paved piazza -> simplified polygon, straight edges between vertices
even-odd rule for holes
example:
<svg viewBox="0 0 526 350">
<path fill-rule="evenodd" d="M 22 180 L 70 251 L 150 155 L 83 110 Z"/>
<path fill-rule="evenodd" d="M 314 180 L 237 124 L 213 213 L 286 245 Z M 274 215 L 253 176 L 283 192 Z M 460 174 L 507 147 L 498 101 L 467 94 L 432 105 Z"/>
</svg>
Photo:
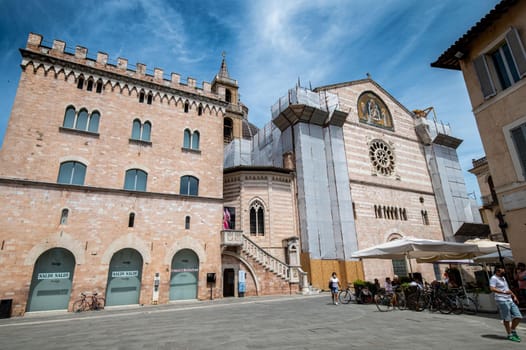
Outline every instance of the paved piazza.
<svg viewBox="0 0 526 350">
<path fill-rule="evenodd" d="M 459 315 L 443 315 L 438 313 L 403 311 L 379 312 L 374 305 L 331 305 L 329 293 L 307 296 L 233 298 L 219 300 L 117 309 L 109 309 L 97 312 L 51 314 L 47 313 L 0 320 L 0 350 L 15 349 L 123 349 L 349 349 L 478 349 L 524 349 L 526 344 L 526 323 L 521 323 L 519 333 L 525 340 L 521 343 L 514 343 L 505 339 L 503 327 L 495 314 L 482 314 L 475 316 Z"/>
</svg>

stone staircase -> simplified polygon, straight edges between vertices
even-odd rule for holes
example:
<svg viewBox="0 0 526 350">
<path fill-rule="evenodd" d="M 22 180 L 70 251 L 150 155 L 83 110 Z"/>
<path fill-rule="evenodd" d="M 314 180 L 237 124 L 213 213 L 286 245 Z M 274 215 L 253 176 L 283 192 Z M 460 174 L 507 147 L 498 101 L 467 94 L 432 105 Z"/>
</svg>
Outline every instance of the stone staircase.
<svg viewBox="0 0 526 350">
<path fill-rule="evenodd" d="M 306 291 L 308 288 L 308 284 L 307 273 L 302 270 L 300 266 L 291 266 L 273 256 L 242 233 L 244 232 L 240 230 L 222 230 L 222 236 L 221 243 L 223 247 L 238 247 L 240 250 L 240 254 L 256 262 L 266 270 L 272 273 L 283 280 L 292 283 L 298 283 L 302 291 Z"/>
<path fill-rule="evenodd" d="M 293 267 L 291 267 L 285 263 L 274 257 L 247 237 L 244 235 L 242 235 L 242 244 L 241 251 L 246 255 L 252 258 L 257 262 L 262 265 L 265 269 L 273 273 L 283 279 L 290 282 L 298 282 L 299 280 L 294 281 L 293 275 L 292 271 Z"/>
</svg>

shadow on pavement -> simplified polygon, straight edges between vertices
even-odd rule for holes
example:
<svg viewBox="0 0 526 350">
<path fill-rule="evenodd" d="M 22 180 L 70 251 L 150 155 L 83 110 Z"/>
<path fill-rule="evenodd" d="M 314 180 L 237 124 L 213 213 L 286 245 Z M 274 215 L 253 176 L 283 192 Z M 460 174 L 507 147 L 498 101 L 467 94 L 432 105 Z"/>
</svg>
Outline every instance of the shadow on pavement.
<svg viewBox="0 0 526 350">
<path fill-rule="evenodd" d="M 507 337 L 503 335 L 488 334 L 484 334 L 480 337 L 491 339 L 500 340 L 507 340 Z"/>
</svg>

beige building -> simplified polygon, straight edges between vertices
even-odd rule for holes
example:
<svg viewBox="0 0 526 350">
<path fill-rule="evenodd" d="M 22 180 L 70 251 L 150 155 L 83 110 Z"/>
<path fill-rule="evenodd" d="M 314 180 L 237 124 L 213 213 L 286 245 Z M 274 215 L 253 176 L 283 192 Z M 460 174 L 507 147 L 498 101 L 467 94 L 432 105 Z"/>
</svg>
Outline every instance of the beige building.
<svg viewBox="0 0 526 350">
<path fill-rule="evenodd" d="M 63 41 L 54 40 L 51 48 L 43 45 L 41 35 L 30 33 L 26 48 L 22 49 L 21 77 L 0 157 L 0 189 L 2 212 L 0 219 L 0 299 L 12 301 L 12 315 L 51 310 L 69 310 L 81 292 L 97 292 L 105 297 L 107 306 L 159 303 L 185 299 L 203 299 L 237 295 L 244 279 L 246 295 L 296 292 L 298 288 L 298 272 L 290 273 L 288 251 L 295 252 L 294 223 L 274 229 L 268 222 L 273 214 L 270 205 L 275 199 L 292 206 L 292 177 L 288 171 L 270 169 L 254 178 L 242 171 L 228 173 L 227 178 L 238 177 L 248 187 L 238 197 L 248 200 L 245 207 L 235 200 L 235 190 L 229 191 L 228 206 L 238 208 L 238 231 L 245 227 L 248 236 L 252 209 L 261 207 L 267 220 L 251 239 L 230 228 L 223 230 L 223 145 L 226 138 L 233 139 L 253 132 L 255 128 L 243 122 L 249 110 L 238 102 L 238 83 L 229 77 L 225 60 L 213 81 L 198 87 L 193 77 L 182 83 L 178 74 L 172 72 L 167 80 L 162 69 L 155 68 L 152 75 L 144 64 L 138 63 L 133 70 L 124 57 L 111 64 L 107 54 L 99 52 L 94 60 L 88 57 L 86 48 L 78 46 L 71 53 Z M 270 258 L 265 249 L 278 256 Z"/>
<path fill-rule="evenodd" d="M 507 226 L 505 222 L 499 206 L 498 197 L 496 193 L 492 177 L 490 173 L 487 159 L 485 157 L 472 160 L 473 168 L 468 171 L 475 175 L 480 189 L 482 206 L 479 209 L 483 222 L 487 224 L 489 229 L 489 236 L 488 238 L 494 241 L 506 242 L 508 241 L 506 231 Z"/>
<path fill-rule="evenodd" d="M 432 65 L 433 67 L 462 70 L 486 156 L 489 175 L 485 180 L 492 180 L 496 203 L 498 203 L 501 219 L 499 223 L 499 230 L 509 241 L 516 261 L 526 261 L 526 239 L 524 234 L 526 230 L 526 78 L 526 52 L 524 48 L 526 33 L 526 1 L 504 0 L 472 27 L 438 58 Z"/>
</svg>

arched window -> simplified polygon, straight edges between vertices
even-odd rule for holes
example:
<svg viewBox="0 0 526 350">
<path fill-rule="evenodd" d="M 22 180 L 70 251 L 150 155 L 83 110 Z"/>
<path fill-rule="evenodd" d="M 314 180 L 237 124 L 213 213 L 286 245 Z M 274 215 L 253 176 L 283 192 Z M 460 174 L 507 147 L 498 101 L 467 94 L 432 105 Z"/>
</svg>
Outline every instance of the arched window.
<svg viewBox="0 0 526 350">
<path fill-rule="evenodd" d="M 143 125 L 139 119 L 135 119 L 133 122 L 132 127 L 132 132 L 131 139 L 135 140 L 146 141 L 150 142 L 151 132 L 151 123 L 147 120 Z"/>
<path fill-rule="evenodd" d="M 186 216 L 185 219 L 185 229 L 188 229 L 186 230 L 190 229 L 190 216 Z"/>
<path fill-rule="evenodd" d="M 425 225 L 429 225 L 429 221 L 428 214 L 426 210 L 421 210 L 422 219 L 422 223 Z"/>
<path fill-rule="evenodd" d="M 72 161 L 69 161 L 61 163 L 58 177 L 57 182 L 63 184 L 83 185 L 84 183 L 86 170 L 86 166 L 80 162 Z"/>
<path fill-rule="evenodd" d="M 96 93 L 102 93 L 102 89 L 103 85 L 101 80 L 100 79 L 97 81 L 96 88 Z"/>
<path fill-rule="evenodd" d="M 92 132 L 96 132 L 98 131 L 100 115 L 99 112 L 95 111 L 93 112 L 92 112 L 90 117 L 89 120 L 88 131 Z"/>
<path fill-rule="evenodd" d="M 147 173 L 139 169 L 131 169 L 126 171 L 124 188 L 125 190 L 142 191 L 146 191 L 147 177 Z"/>
<path fill-rule="evenodd" d="M 189 112 L 189 103 L 187 100 L 184 105 L 184 112 L 187 113 Z"/>
<path fill-rule="evenodd" d="M 88 120 L 88 114 L 87 110 L 83 109 L 81 109 L 78 114 L 76 123 L 75 128 L 81 130 L 87 130 Z"/>
<path fill-rule="evenodd" d="M 150 92 L 147 97 L 147 104 L 151 105 L 152 104 L 153 96 L 151 92 Z"/>
<path fill-rule="evenodd" d="M 100 113 L 98 111 L 94 111 L 90 116 L 88 112 L 84 107 L 77 114 L 73 106 L 67 106 L 66 110 L 63 123 L 63 127 L 66 128 L 74 129 L 96 133 L 98 130 L 100 117 Z"/>
<path fill-rule="evenodd" d="M 129 218 L 128 227 L 134 227 L 135 213 L 131 212 L 129 215 Z"/>
<path fill-rule="evenodd" d="M 200 134 L 197 130 L 192 133 L 190 129 L 185 129 L 184 132 L 183 144 L 183 148 L 197 150 L 199 150 Z"/>
<path fill-rule="evenodd" d="M 139 94 L 139 103 L 144 103 L 145 94 L 144 91 L 141 91 Z"/>
<path fill-rule="evenodd" d="M 191 146 L 191 131 L 189 129 L 185 129 L 184 132 L 184 136 L 183 147 L 186 148 L 190 148 Z"/>
<path fill-rule="evenodd" d="M 140 140 L 141 134 L 141 123 L 139 119 L 135 119 L 133 122 L 131 138 L 135 140 Z"/>
<path fill-rule="evenodd" d="M 151 127 L 151 123 L 148 121 L 146 121 L 143 126 L 141 137 L 141 140 L 146 141 L 150 141 Z"/>
<path fill-rule="evenodd" d="M 202 105 L 199 105 L 198 110 L 198 116 L 201 116 L 203 112 L 203 108 Z"/>
<path fill-rule="evenodd" d="M 92 91 L 93 89 L 93 80 L 90 78 L 87 82 L 87 91 Z"/>
<path fill-rule="evenodd" d="M 185 195 L 197 196 L 198 194 L 198 189 L 199 181 L 196 177 L 190 176 L 183 176 L 181 177 L 180 186 L 180 194 Z"/>
<path fill-rule="evenodd" d="M 81 75 L 78 79 L 77 84 L 77 88 L 79 89 L 83 89 L 84 81 L 83 75 L 82 77 Z"/>
<path fill-rule="evenodd" d="M 63 127 L 68 128 L 74 128 L 75 123 L 76 113 L 75 108 L 71 106 L 70 106 L 68 107 L 67 107 L 64 119 L 63 126 Z"/>
<path fill-rule="evenodd" d="M 192 136 L 192 149 L 197 150 L 199 149 L 199 143 L 200 135 L 198 131 L 194 131 L 193 135 Z"/>
<path fill-rule="evenodd" d="M 264 235 L 264 208 L 260 201 L 254 201 L 250 207 L 250 235 Z"/>
<path fill-rule="evenodd" d="M 224 141 L 225 143 L 229 143 L 232 139 L 233 133 L 233 122 L 231 118 L 224 118 Z"/>
<path fill-rule="evenodd" d="M 232 94 L 230 90 L 228 89 L 226 89 L 225 92 L 225 98 L 226 102 L 231 103 L 232 101 Z"/>
<path fill-rule="evenodd" d="M 62 225 L 68 224 L 67 223 L 69 213 L 69 210 L 65 208 L 63 210 L 62 208 L 60 223 Z"/>
</svg>

